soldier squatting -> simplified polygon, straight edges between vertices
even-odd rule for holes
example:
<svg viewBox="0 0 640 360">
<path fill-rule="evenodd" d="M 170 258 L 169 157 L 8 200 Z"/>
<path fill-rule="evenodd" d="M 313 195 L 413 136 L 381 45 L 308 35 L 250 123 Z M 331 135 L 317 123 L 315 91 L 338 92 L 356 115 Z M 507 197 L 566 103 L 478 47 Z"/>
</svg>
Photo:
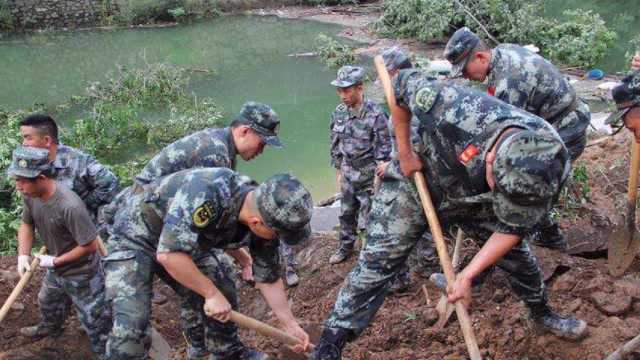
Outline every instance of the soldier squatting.
<svg viewBox="0 0 640 360">
<path fill-rule="evenodd" d="M 364 243 L 327 319 L 312 358 L 327 360 L 339 359 L 346 343 L 354 340 L 369 325 L 389 290 L 402 289 L 408 280 L 408 262 L 430 273 L 437 270 L 431 238 L 411 174 L 420 170 L 425 176 L 443 228 L 459 228 L 481 248 L 447 288 L 449 302 L 470 301 L 472 284 L 495 264 L 506 272 L 513 292 L 523 301 L 534 324 L 563 338 L 578 339 L 587 336 L 587 323 L 572 316 L 558 314 L 550 307 L 538 261 L 529 248 L 529 242 L 556 249 L 566 249 L 566 241 L 549 213 L 570 173 L 572 162 L 584 151 L 591 111 L 556 67 L 543 58 L 518 45 L 502 44 L 492 49 L 466 27 L 454 33 L 443 54 L 453 65 L 452 75 L 488 83 L 488 94 L 445 80 L 437 80 L 413 67 L 408 57 L 396 48 L 382 53 L 402 116 L 389 119 L 381 106 L 364 97 L 364 68 L 344 65 L 332 83 L 341 102 L 330 116 L 331 165 L 336 169 L 341 195 L 339 247 L 329 260 L 334 265 L 353 255 L 359 235 Z M 170 286 L 181 299 L 180 321 L 188 343 L 188 359 L 266 359 L 267 355 L 242 343 L 228 313 L 238 306 L 233 267 L 224 259 L 228 255 L 236 260 L 244 280 L 253 280 L 285 332 L 301 340 L 295 352 L 309 351 L 309 337 L 293 315 L 284 287 L 299 283 L 292 246 L 308 239 L 313 205 L 308 189 L 292 174 L 276 174 L 260 184 L 235 171 L 237 155 L 248 162 L 261 154 L 265 146 L 284 147 L 278 136 L 280 118 L 269 105 L 248 101 L 227 128 L 201 130 L 169 145 L 150 160 L 131 186 L 120 190 L 115 175 L 89 155 L 59 143 L 56 121 L 42 113 L 28 116 L 19 124 L 24 143 L 14 151 L 9 173 L 24 196 L 24 209 L 18 234 L 18 273 L 27 271 L 36 231 L 47 247 L 47 255 L 37 255 L 46 273 L 38 296 L 41 318 L 39 324 L 21 329 L 22 335 L 35 338 L 59 335 L 72 307 L 76 310 L 97 359 L 146 359 L 149 351 L 152 284 L 157 277 Z M 612 126 L 626 126 L 640 143 L 640 71 L 636 71 L 612 91 L 618 110 L 606 121 Z M 97 252 L 101 240 L 107 247 L 106 257 Z M 280 278 L 281 257 L 285 264 L 285 282 Z M 361 230 L 358 218 L 366 219 Z"/>
</svg>

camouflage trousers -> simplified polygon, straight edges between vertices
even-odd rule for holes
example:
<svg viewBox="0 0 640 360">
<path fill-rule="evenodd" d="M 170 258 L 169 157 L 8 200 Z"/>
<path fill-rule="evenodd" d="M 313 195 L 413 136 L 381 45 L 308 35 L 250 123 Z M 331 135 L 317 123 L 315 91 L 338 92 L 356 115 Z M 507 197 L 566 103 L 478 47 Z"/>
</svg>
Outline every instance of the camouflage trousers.
<svg viewBox="0 0 640 360">
<path fill-rule="evenodd" d="M 42 280 L 42 285 L 38 294 L 38 299 L 42 320 L 38 326 L 49 330 L 53 333 L 61 331 L 63 325 L 68 316 L 71 302 L 75 308 L 79 320 L 90 340 L 92 350 L 97 359 L 104 358 L 106 340 L 111 326 L 111 315 L 105 301 L 104 284 L 104 278 L 102 272 L 98 270 L 92 277 L 85 274 L 79 275 L 59 276 L 49 269 Z"/>
<path fill-rule="evenodd" d="M 341 249 L 352 250 L 357 239 L 359 218 L 360 213 L 365 220 L 370 208 L 370 199 L 373 193 L 373 172 L 376 168 L 370 169 L 366 169 L 367 174 L 363 174 L 358 170 L 342 166 L 341 193 L 341 208 L 339 217 L 340 227 L 340 232 L 339 236 Z"/>
<path fill-rule="evenodd" d="M 587 141 L 587 129 L 591 121 L 591 114 L 588 105 L 580 99 L 577 100 L 576 110 L 572 111 L 553 125 L 558 132 L 569 152 L 571 160 L 574 161 L 580 156 L 586 147 Z"/>
<path fill-rule="evenodd" d="M 296 269 L 298 264 L 297 263 L 293 247 L 288 245 L 281 241 L 280 244 L 279 249 L 281 261 L 284 263 L 285 268 L 289 268 Z"/>
<path fill-rule="evenodd" d="M 426 221 L 415 187 L 408 180 L 384 179 L 373 200 L 368 222 L 365 247 L 360 253 L 357 264 L 348 275 L 345 285 L 340 290 L 334 307 L 325 324 L 327 327 L 348 329 L 358 336 L 368 325 L 383 302 L 390 285 L 404 265 L 410 253 L 427 228 Z M 521 242 L 507 253 L 497 264 L 501 268 L 507 272 L 510 284 L 515 293 L 529 305 L 546 303 L 547 297 L 538 262 L 525 242 Z M 464 232 L 477 241 L 481 245 L 488 240 L 493 231 L 490 223 L 482 220 L 467 221 L 463 218 L 454 219 L 441 215 L 441 221 L 445 229 L 455 226 L 461 226 Z"/>
<path fill-rule="evenodd" d="M 107 299 L 111 304 L 113 315 L 113 326 L 107 344 L 107 357 L 114 360 L 125 359 L 147 359 L 150 343 L 150 324 L 152 288 L 154 277 L 159 276 L 181 296 L 181 315 L 187 338 L 194 342 L 191 352 L 192 356 L 200 355 L 193 352 L 202 349 L 203 343 L 209 353 L 221 358 L 231 358 L 244 347 L 237 334 L 237 326 L 232 323 L 224 324 L 207 317 L 203 309 L 204 299 L 197 294 L 177 284 L 151 256 L 143 251 L 131 250 L 111 253 L 105 260 L 106 289 Z M 201 272 L 211 279 L 219 290 L 223 293 L 234 309 L 237 309 L 237 298 L 235 290 L 235 284 L 230 276 L 229 268 L 212 253 L 207 253 L 194 260 Z"/>
</svg>

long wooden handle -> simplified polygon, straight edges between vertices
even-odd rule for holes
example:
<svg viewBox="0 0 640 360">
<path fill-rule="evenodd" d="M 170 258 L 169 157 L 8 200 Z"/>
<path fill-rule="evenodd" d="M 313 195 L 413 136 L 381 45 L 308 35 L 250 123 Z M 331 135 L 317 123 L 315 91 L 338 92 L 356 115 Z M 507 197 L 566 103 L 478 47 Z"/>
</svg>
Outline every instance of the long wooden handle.
<svg viewBox="0 0 640 360">
<path fill-rule="evenodd" d="M 108 254 L 108 252 L 105 246 L 103 241 L 99 235 L 97 238 L 98 253 L 99 252 L 102 257 L 106 257 Z"/>
<path fill-rule="evenodd" d="M 444 240 L 440 224 L 423 176 L 421 172 L 415 172 L 414 178 L 429 225 L 433 238 L 434 238 L 441 265 L 445 274 L 448 283 L 451 284 L 455 281 L 455 276 L 451 262 Z M 459 300 L 456 304 L 456 311 L 471 360 L 477 360 L 481 359 L 480 353 L 467 310 Z M 382 56 L 375 56 L 374 63 L 390 109 L 393 116 L 402 116 L 402 112 L 398 106 L 395 97 L 388 72 L 384 63 Z"/>
<path fill-rule="evenodd" d="M 230 314 L 230 319 L 241 327 L 253 330 L 264 336 L 275 339 L 290 346 L 300 345 L 300 340 L 292 336 L 281 330 L 262 322 L 232 310 Z M 311 351 L 315 345 L 310 344 Z"/>
<path fill-rule="evenodd" d="M 40 260 L 39 258 L 35 257 L 32 261 L 30 265 L 31 269 L 25 272 L 5 302 L 0 310 L 0 322 L 2 322 L 8 313 L 11 307 L 26 285 L 32 276 L 34 271 L 38 267 Z M 47 249 L 43 246 L 37 254 L 40 255 L 44 255 Z"/>
<path fill-rule="evenodd" d="M 422 173 L 416 171 L 414 178 L 428 223 L 436 246 L 441 266 L 443 269 L 448 284 L 453 284 L 455 281 L 455 275 L 445 242 L 440 223 L 427 188 L 425 179 Z M 479 349 L 470 318 L 466 308 L 460 300 L 455 303 L 456 313 L 461 327 L 470 358 L 473 360 L 478 360 L 482 358 Z"/>
<path fill-rule="evenodd" d="M 461 260 L 460 257 L 462 242 L 464 234 L 462 230 L 462 229 L 459 228 L 457 232 L 452 261 L 452 266 L 454 270 L 458 268 L 459 265 Z"/>
<path fill-rule="evenodd" d="M 634 140 L 633 141 L 631 153 L 631 159 L 629 179 L 628 186 L 628 203 L 632 204 L 635 208 L 638 190 L 638 173 L 640 166 L 640 145 Z"/>
</svg>

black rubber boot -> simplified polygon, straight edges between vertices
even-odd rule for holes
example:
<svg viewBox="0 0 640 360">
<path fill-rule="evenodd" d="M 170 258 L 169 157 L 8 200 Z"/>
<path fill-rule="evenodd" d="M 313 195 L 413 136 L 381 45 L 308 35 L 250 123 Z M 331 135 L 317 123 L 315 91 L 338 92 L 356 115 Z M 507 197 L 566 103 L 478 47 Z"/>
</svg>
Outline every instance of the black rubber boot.
<svg viewBox="0 0 640 360">
<path fill-rule="evenodd" d="M 320 340 L 314 350 L 311 359 L 316 360 L 341 360 L 342 358 L 341 354 L 343 349 L 350 337 L 351 331 L 343 328 L 329 328 L 325 327 L 321 336 Z"/>
<path fill-rule="evenodd" d="M 551 332 L 557 336 L 565 339 L 574 340 L 579 340 L 587 336 L 588 332 L 586 322 L 571 316 L 563 317 L 555 312 L 546 304 L 542 305 L 538 305 L 530 306 L 530 311 L 531 317 L 539 330 Z"/>
<path fill-rule="evenodd" d="M 530 234 L 529 241 L 533 244 L 541 247 L 545 247 L 551 249 L 564 251 L 568 249 L 568 244 L 566 239 L 560 231 L 558 224 L 554 223 L 550 226 L 546 227 L 541 227 L 536 231 Z"/>
</svg>

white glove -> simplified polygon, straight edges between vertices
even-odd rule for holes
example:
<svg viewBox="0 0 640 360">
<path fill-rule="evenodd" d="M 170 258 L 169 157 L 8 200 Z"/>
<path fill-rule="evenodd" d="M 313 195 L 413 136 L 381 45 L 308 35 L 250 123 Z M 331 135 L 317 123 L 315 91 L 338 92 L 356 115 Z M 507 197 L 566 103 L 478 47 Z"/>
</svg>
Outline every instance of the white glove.
<svg viewBox="0 0 640 360">
<path fill-rule="evenodd" d="M 54 256 L 46 255 L 36 255 L 36 257 L 40 260 L 39 265 L 40 267 L 49 269 L 55 267 L 54 262 L 55 257 Z"/>
<path fill-rule="evenodd" d="M 23 276 L 25 272 L 29 271 L 31 270 L 30 263 L 30 256 L 28 255 L 19 255 L 18 258 L 17 270 L 20 276 Z"/>
</svg>

